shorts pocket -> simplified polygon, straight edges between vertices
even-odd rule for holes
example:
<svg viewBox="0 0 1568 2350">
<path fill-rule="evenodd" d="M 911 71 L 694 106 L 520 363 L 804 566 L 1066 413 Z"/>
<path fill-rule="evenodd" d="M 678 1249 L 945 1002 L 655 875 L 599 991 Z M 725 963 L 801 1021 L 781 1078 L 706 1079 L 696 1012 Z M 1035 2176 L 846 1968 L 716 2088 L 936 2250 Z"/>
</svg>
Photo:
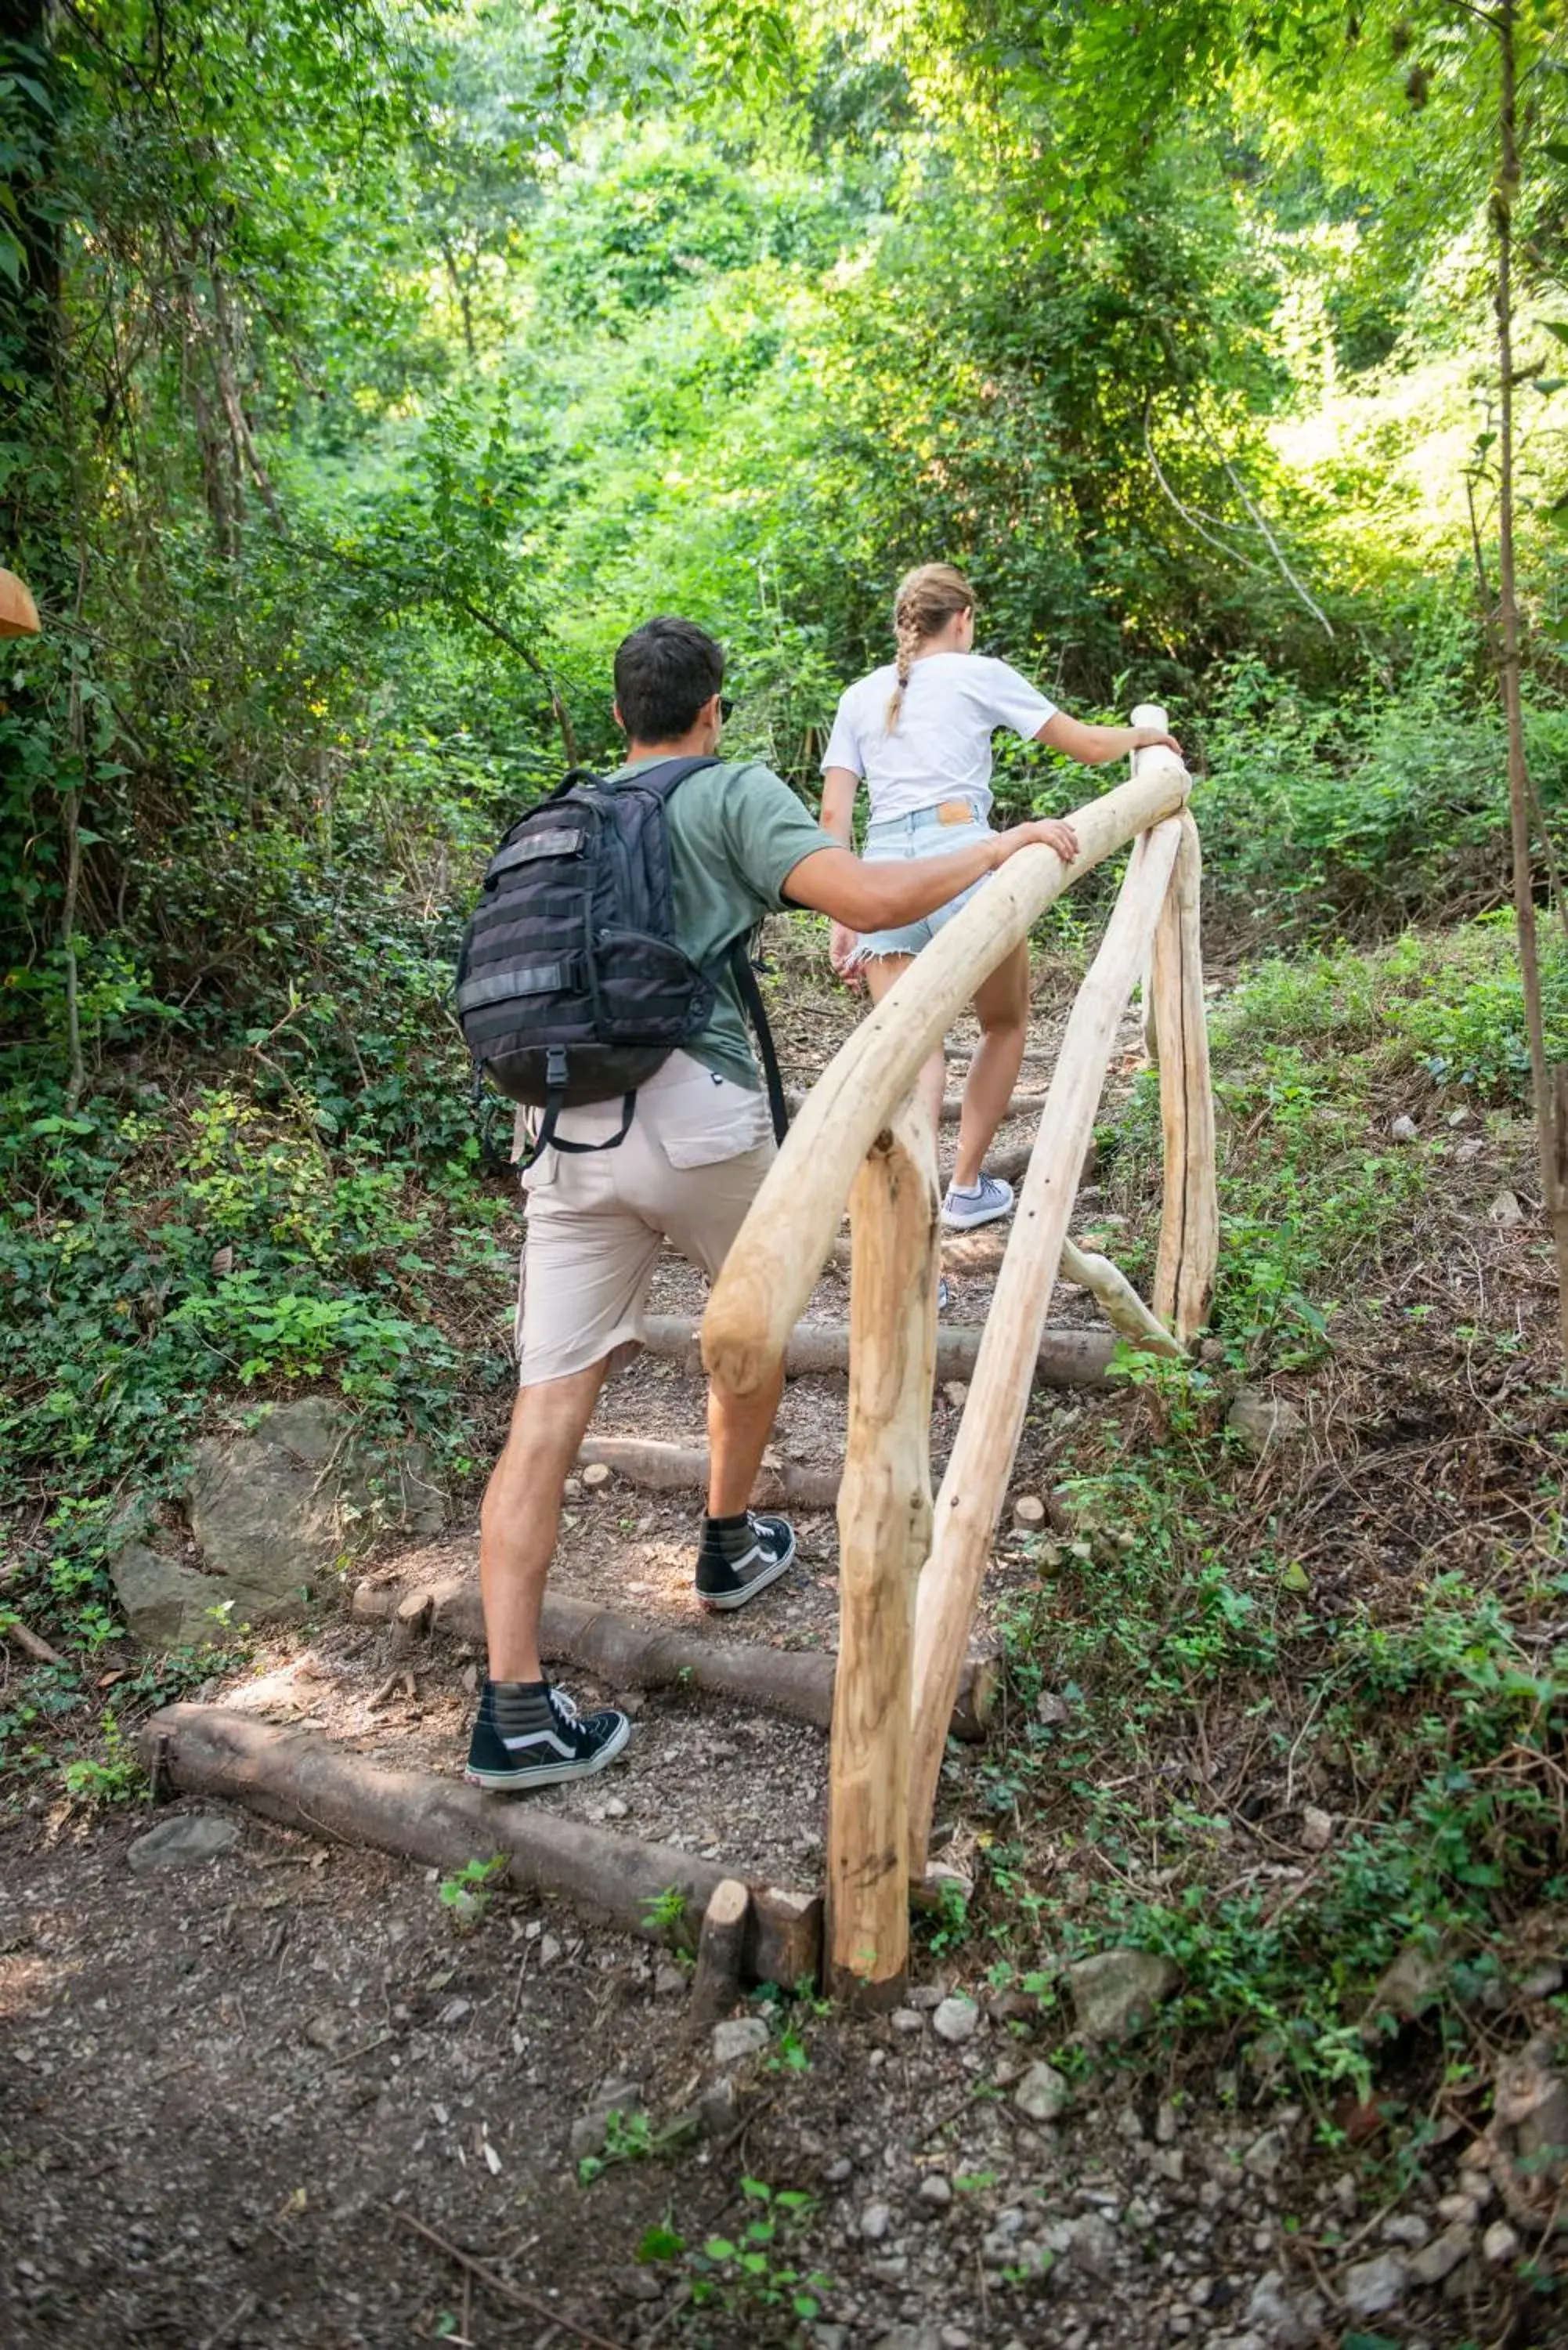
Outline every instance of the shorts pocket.
<svg viewBox="0 0 1568 2350">
<path fill-rule="evenodd" d="M 706 1069 L 677 1085 L 659 1088 L 639 1097 L 639 1111 L 672 1168 L 683 1171 L 720 1163 L 744 1155 L 770 1138 L 772 1130 L 764 1097 Z"/>
</svg>

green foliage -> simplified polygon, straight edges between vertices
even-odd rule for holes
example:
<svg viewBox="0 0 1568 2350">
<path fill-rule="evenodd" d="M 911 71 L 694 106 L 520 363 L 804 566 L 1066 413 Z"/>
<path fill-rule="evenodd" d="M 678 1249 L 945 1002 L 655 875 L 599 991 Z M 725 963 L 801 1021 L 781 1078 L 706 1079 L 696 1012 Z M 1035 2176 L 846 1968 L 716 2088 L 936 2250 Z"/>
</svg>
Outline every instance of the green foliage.
<svg viewBox="0 0 1568 2350">
<path fill-rule="evenodd" d="M 496 1880 L 504 1876 L 508 1865 L 507 1855 L 498 1855 L 483 1861 L 472 1857 L 462 1868 L 443 1877 L 438 1885 L 438 1899 L 452 1911 L 453 1925 L 463 1931 L 480 1924 L 488 1908 Z"/>
<path fill-rule="evenodd" d="M 604 2142 L 600 2153 L 582 2156 L 577 2164 L 578 2181 L 585 2187 L 592 2184 L 609 2168 L 639 2160 L 659 2150 L 648 2114 L 641 2112 L 625 2113 L 614 2108 L 606 2116 Z"/>
<path fill-rule="evenodd" d="M 742 2193 L 753 2214 L 736 2236 L 711 2236 L 693 2247 L 669 2224 L 647 2230 L 637 2255 L 645 2263 L 681 2262 L 689 2272 L 691 2309 L 735 2322 L 753 2321 L 776 2314 L 806 2324 L 821 2316 L 821 2295 L 831 2288 L 828 2278 L 817 2272 L 805 2272 L 787 2258 L 788 2237 L 806 2223 L 815 2209 L 815 2199 L 800 2190 L 774 2189 L 762 2180 L 747 2177 L 741 2181 Z M 714 2340 L 700 2319 L 696 2338 L 704 2342 Z"/>
<path fill-rule="evenodd" d="M 75 1802 L 107 1806 L 140 1800 L 150 1800 L 152 1791 L 134 1752 L 125 1744 L 115 1712 L 105 1712 L 100 1726 L 104 1752 L 101 1757 L 77 1757 L 63 1765 L 63 1778 L 67 1793 Z"/>
</svg>

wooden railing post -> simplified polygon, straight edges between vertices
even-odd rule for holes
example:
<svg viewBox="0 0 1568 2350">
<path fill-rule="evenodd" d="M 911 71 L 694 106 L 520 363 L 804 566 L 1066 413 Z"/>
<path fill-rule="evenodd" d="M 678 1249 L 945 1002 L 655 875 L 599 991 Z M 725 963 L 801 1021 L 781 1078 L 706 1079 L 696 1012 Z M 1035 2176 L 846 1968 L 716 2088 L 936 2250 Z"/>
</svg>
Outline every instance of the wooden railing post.
<svg viewBox="0 0 1568 2350">
<path fill-rule="evenodd" d="M 1199 914 L 1201 857 L 1197 829 L 1189 812 L 1183 810 L 1177 863 L 1154 938 L 1152 1003 L 1157 1033 L 1164 1159 L 1164 1198 L 1153 1293 L 1154 1312 L 1185 1347 L 1207 1322 L 1217 1264 L 1219 1232 L 1214 1120 L 1202 972 Z"/>
<path fill-rule="evenodd" d="M 933 1551 L 919 1578 L 916 1626 L 909 1808 L 910 1875 L 922 1877 L 947 1724 L 992 1539 L 1024 1419 L 1034 1355 L 1056 1276 L 1081 1170 L 1116 1031 L 1168 889 L 1180 838 L 1179 817 L 1171 816 L 1139 837 L 1101 944 L 1069 1017 L 997 1284 L 960 1427 L 936 1504 Z"/>
<path fill-rule="evenodd" d="M 850 1192 L 852 1254 L 847 1441 L 839 1505 L 840 1635 L 831 1740 L 826 1905 L 826 1973 L 829 1993 L 867 2009 L 896 2005 L 903 1994 L 908 1962 L 908 1815 L 914 1583 L 930 1536 L 929 1423 L 935 1356 L 937 1278 L 940 1256 L 934 1138 L 923 1106 L 911 1096 L 869 1152 Z"/>
</svg>

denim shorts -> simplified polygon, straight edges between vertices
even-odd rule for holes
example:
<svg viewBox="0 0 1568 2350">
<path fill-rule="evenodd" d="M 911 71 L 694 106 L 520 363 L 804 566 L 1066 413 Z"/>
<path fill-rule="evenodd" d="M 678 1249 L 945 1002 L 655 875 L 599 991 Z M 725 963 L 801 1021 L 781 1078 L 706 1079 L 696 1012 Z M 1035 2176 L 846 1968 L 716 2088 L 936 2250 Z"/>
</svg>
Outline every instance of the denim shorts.
<svg viewBox="0 0 1568 2350">
<path fill-rule="evenodd" d="M 862 860 L 868 864 L 924 859 L 943 855 L 991 837 L 991 828 L 973 804 L 954 800 L 867 826 Z M 854 959 L 855 967 L 873 958 L 916 955 L 991 877 L 986 875 L 926 917 L 904 925 L 863 934 Z M 961 819 L 955 813 L 960 806 L 967 806 L 967 816 Z"/>
</svg>

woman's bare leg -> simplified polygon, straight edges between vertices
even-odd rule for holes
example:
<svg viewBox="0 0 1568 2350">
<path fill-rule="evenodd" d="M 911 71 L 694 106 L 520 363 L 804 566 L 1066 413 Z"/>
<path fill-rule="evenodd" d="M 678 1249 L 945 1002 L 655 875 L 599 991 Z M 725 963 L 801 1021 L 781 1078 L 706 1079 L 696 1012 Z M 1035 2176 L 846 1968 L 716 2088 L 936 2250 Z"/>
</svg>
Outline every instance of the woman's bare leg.
<svg viewBox="0 0 1568 2350">
<path fill-rule="evenodd" d="M 870 957 L 861 965 L 873 1004 L 878 1004 L 914 959 L 909 955 Z M 931 1115 L 933 1134 L 939 1132 L 945 1076 L 944 1056 L 940 1047 L 922 1066 L 919 1082 Z"/>
<path fill-rule="evenodd" d="M 1027 941 L 1023 941 L 1005 958 L 977 993 L 973 1007 L 982 1033 L 966 1080 L 953 1182 L 961 1188 L 971 1188 L 978 1182 L 986 1153 L 1005 1114 L 1016 1083 L 1026 1043 L 1030 998 L 1030 965 Z"/>
</svg>

